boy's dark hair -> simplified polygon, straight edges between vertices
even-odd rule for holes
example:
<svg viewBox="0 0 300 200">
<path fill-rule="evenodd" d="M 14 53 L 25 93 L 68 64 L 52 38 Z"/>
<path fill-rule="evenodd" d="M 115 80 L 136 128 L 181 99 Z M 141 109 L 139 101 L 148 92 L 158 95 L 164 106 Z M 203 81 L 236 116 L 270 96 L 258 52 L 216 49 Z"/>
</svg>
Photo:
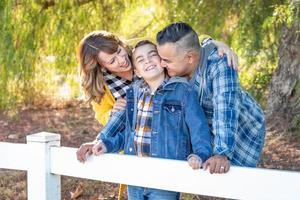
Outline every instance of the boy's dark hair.
<svg viewBox="0 0 300 200">
<path fill-rule="evenodd" d="M 196 33 L 190 25 L 186 23 L 182 22 L 176 22 L 169 25 L 157 33 L 156 39 L 158 44 L 158 45 L 162 45 L 166 43 L 180 43 L 180 46 L 185 49 L 189 49 L 192 48 L 198 50 L 200 49 L 200 45 L 197 33 Z"/>
<path fill-rule="evenodd" d="M 141 46 L 148 44 L 152 45 L 156 47 L 156 45 L 152 42 L 149 40 L 143 40 L 139 41 L 135 46 L 134 49 L 135 49 Z"/>
</svg>

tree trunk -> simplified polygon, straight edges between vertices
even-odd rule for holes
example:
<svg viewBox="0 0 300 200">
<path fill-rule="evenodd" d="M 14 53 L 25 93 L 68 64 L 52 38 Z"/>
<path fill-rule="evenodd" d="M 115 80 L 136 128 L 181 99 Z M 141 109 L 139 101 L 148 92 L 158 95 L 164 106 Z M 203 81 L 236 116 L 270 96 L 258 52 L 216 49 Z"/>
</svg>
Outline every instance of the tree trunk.
<svg viewBox="0 0 300 200">
<path fill-rule="evenodd" d="M 273 125 L 278 126 L 277 128 L 284 128 L 280 131 L 290 131 L 298 133 L 300 132 L 300 31 L 294 26 L 290 28 L 284 27 L 283 34 L 280 42 L 279 49 L 279 65 L 276 72 L 273 75 L 269 90 L 268 103 L 268 118 L 274 122 Z"/>
</svg>

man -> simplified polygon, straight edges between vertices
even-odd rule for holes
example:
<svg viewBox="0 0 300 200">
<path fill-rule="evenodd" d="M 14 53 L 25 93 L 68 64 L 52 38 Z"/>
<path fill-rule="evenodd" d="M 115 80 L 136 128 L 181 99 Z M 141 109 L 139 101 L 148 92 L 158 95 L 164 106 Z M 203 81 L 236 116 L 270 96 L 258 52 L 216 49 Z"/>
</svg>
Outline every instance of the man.
<svg viewBox="0 0 300 200">
<path fill-rule="evenodd" d="M 197 34 L 188 24 L 181 22 L 174 23 L 166 27 L 157 34 L 158 51 L 162 59 L 162 66 L 166 67 L 169 76 L 187 76 L 197 92 L 198 92 L 199 102 L 202 106 L 209 123 L 210 129 L 213 136 L 213 156 L 206 161 L 203 166 L 205 170 L 209 167 L 211 173 L 225 173 L 230 169 L 230 164 L 240 166 L 256 167 L 264 143 L 265 131 L 265 121 L 263 112 L 260 107 L 250 95 L 241 89 L 236 71 L 228 66 L 226 56 L 220 57 L 212 44 L 208 44 L 203 48 L 200 46 Z"/>
</svg>

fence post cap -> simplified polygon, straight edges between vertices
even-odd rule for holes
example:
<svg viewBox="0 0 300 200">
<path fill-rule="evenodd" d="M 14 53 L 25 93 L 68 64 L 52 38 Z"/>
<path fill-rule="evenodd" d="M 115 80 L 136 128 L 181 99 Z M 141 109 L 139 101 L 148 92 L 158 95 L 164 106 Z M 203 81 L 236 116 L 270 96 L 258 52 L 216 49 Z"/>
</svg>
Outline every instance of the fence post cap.
<svg viewBox="0 0 300 200">
<path fill-rule="evenodd" d="M 47 142 L 56 141 L 60 141 L 61 137 L 61 136 L 62 135 L 53 133 L 45 132 L 39 132 L 41 133 L 32 134 L 27 136 L 26 138 L 27 142 Z"/>
</svg>

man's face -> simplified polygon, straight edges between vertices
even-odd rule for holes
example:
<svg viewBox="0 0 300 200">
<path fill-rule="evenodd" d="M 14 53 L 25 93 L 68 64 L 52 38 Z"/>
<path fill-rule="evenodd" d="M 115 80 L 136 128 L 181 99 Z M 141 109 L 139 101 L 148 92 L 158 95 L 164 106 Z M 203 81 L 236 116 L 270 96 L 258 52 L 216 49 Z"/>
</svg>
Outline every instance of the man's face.
<svg viewBox="0 0 300 200">
<path fill-rule="evenodd" d="M 186 54 L 183 50 L 180 54 L 181 51 L 179 51 L 175 49 L 178 48 L 175 43 L 166 43 L 162 45 L 158 45 L 157 48 L 159 54 L 162 60 L 161 65 L 167 69 L 169 77 L 170 76 L 185 76 L 189 74 L 191 70 L 191 67 L 187 59 Z"/>
<path fill-rule="evenodd" d="M 137 47 L 133 53 L 133 57 L 135 69 L 136 74 L 140 77 L 144 78 L 146 81 L 154 78 L 160 76 L 164 76 L 164 70 L 161 66 L 161 60 L 158 54 L 157 50 L 155 46 L 151 44 L 146 44 L 139 47 Z"/>
</svg>

